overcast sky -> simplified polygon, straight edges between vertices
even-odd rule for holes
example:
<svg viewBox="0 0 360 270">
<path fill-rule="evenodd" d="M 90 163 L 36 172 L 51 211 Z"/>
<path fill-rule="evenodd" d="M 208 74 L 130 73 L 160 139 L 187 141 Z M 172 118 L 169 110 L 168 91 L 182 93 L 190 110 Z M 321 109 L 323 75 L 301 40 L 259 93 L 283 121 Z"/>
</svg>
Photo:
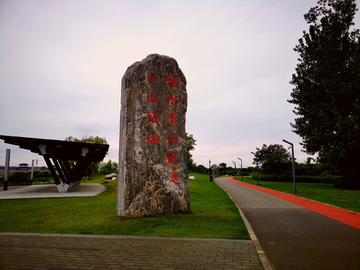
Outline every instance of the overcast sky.
<svg viewBox="0 0 360 270">
<path fill-rule="evenodd" d="M 123 0 L 81 1 L 74 0 L 68 1 L 0 0 L 0 135 L 6 135 L 63 140 L 70 135 L 79 138 L 86 136 L 96 136 L 105 137 L 110 145 L 110 150 L 104 160 L 118 161 L 121 79 L 127 67 L 153 53 L 171 56 L 176 59 L 187 80 L 188 104 L 186 131 L 194 136 L 197 142 L 193 155 L 195 162 L 208 167 L 210 158 L 212 164 L 225 162 L 229 166 L 233 166 L 232 161 L 240 162 L 237 158 L 242 158 L 244 167 L 252 166 L 253 153 L 264 144 L 283 144 L 282 139 L 294 142 L 296 159 L 302 162 L 309 156 L 301 151 L 301 138 L 292 132 L 289 123 L 294 121 L 293 106 L 287 102 L 293 87 L 289 83 L 296 67 L 298 55 L 293 50 L 304 30 L 309 28 L 302 16 L 312 7 L 316 5 L 317 0 L 219 0 L 127 1 Z M 39 158 L 39 166 L 45 166 L 43 158 L 26 150 L 7 144 L 0 140 L 0 165 L 5 165 L 5 149 L 11 149 L 11 166 L 24 162 L 31 164 L 32 159 Z M 358 13 L 355 19 L 355 27 L 359 29 L 360 21 Z"/>
</svg>

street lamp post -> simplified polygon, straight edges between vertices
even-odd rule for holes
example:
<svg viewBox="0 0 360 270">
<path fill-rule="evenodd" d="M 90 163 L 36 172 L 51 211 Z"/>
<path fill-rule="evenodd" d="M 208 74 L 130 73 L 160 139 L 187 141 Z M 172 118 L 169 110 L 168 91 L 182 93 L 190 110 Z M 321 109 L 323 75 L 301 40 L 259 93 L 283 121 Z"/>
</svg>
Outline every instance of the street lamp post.
<svg viewBox="0 0 360 270">
<path fill-rule="evenodd" d="M 293 177 L 294 189 L 294 193 L 298 192 L 296 190 L 296 179 L 295 172 L 294 157 L 294 148 L 293 143 L 287 141 L 283 139 L 283 142 L 290 144 L 292 149 L 292 165 Z"/>
<path fill-rule="evenodd" d="M 235 180 L 236 178 L 237 172 L 236 165 L 236 164 L 233 160 L 232 162 L 234 163 L 235 169 Z"/>
<path fill-rule="evenodd" d="M 259 184 L 259 179 L 258 166 L 258 158 L 256 158 L 257 170 L 257 174 L 258 186 Z M 256 157 L 255 153 L 254 152 L 250 152 L 255 156 Z"/>
<path fill-rule="evenodd" d="M 238 158 L 241 162 L 241 181 L 243 181 L 242 167 L 242 159 Z"/>
</svg>

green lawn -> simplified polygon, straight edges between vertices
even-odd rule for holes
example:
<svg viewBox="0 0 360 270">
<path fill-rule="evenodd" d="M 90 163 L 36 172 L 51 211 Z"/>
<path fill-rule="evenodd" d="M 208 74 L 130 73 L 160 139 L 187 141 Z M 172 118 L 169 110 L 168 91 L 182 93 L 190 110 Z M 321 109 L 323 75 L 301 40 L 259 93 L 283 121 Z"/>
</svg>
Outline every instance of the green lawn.
<svg viewBox="0 0 360 270">
<path fill-rule="evenodd" d="M 333 184 L 315 183 L 296 183 L 297 194 L 294 193 L 294 186 L 292 182 L 278 182 L 260 181 L 260 186 L 271 189 L 295 195 L 305 198 L 328 204 L 342 208 L 360 213 L 360 190 L 351 190 L 341 189 L 335 188 Z M 257 180 L 254 180 L 250 177 L 243 177 L 243 181 L 247 183 L 257 185 Z M 241 177 L 237 177 L 236 180 L 241 180 Z"/>
<path fill-rule="evenodd" d="M 68 198 L 31 199 L 11 200 L 0 200 L 0 232 L 58 233 L 63 234 L 91 234 L 114 235 L 158 236 L 169 237 L 212 238 L 245 239 L 250 239 L 246 228 L 240 216 L 237 208 L 225 192 L 214 182 L 210 182 L 208 176 L 194 173 L 196 180 L 190 180 L 191 200 L 191 212 L 187 213 L 172 214 L 138 218 L 128 218 L 116 216 L 117 198 L 117 181 L 107 185 L 107 191 L 96 197 Z M 99 177 L 85 183 L 102 183 L 104 179 Z"/>
</svg>

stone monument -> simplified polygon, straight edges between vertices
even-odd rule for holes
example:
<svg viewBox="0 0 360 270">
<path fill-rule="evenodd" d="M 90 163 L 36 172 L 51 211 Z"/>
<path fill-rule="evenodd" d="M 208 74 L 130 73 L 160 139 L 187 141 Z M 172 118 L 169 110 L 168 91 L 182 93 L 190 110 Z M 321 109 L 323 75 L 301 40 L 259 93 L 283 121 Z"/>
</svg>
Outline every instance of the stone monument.
<svg viewBox="0 0 360 270">
<path fill-rule="evenodd" d="M 185 117 L 187 105 L 186 79 L 174 58 L 156 54 L 151 54 L 140 62 L 136 62 L 128 68 L 122 79 L 121 94 L 120 136 L 119 159 L 119 174 L 117 214 L 121 216 L 136 217 L 168 213 L 186 212 L 190 210 L 190 195 L 188 175 L 185 124 Z"/>
</svg>

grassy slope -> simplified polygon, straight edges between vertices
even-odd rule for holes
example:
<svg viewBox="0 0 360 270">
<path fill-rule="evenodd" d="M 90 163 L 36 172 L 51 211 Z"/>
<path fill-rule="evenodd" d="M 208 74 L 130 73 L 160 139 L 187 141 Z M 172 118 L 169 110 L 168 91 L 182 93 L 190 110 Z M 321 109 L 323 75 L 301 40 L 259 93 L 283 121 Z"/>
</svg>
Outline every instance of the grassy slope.
<svg viewBox="0 0 360 270">
<path fill-rule="evenodd" d="M 146 236 L 181 237 L 206 238 L 222 238 L 249 239 L 248 233 L 235 205 L 223 190 L 213 182 L 209 182 L 208 176 L 196 174 L 190 174 L 195 176 L 197 180 L 190 180 L 191 198 L 191 213 L 172 214 L 138 218 L 126 218 L 116 216 L 117 198 L 117 181 L 107 185 L 107 191 L 96 197 L 70 198 L 31 199 L 11 200 L 0 200 L 0 219 L 2 232 L 25 232 L 48 233 L 79 234 L 135 235 Z M 103 182 L 103 178 L 97 178 L 85 183 Z"/>
<path fill-rule="evenodd" d="M 271 189 L 295 195 L 305 198 L 332 205 L 345 209 L 353 211 L 360 213 L 360 190 L 351 190 L 339 189 L 335 188 L 333 184 L 313 183 L 296 183 L 297 194 L 294 193 L 294 187 L 292 182 L 274 182 L 260 181 L 260 186 Z M 243 177 L 244 182 L 252 184 L 257 185 L 257 180 L 254 180 L 250 177 Z M 236 180 L 241 180 L 241 177 L 237 177 Z"/>
</svg>

